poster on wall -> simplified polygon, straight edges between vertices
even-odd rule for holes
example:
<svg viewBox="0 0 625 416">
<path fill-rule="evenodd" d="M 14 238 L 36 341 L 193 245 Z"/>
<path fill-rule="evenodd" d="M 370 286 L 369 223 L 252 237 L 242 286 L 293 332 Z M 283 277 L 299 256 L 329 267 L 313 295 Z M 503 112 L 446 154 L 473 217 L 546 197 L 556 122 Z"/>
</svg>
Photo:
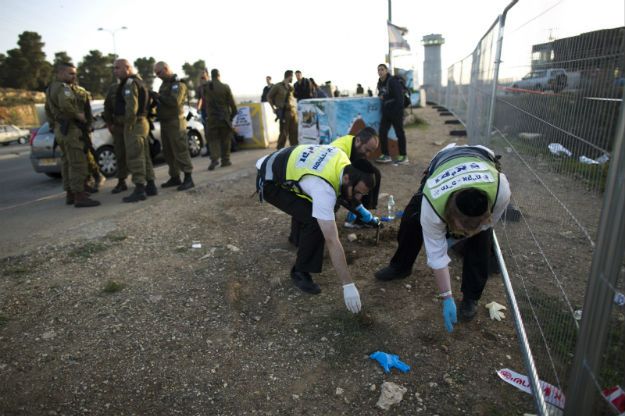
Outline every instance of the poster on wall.
<svg viewBox="0 0 625 416">
<path fill-rule="evenodd" d="M 381 116 L 381 100 L 377 97 L 355 97 L 353 98 L 341 98 L 309 99 L 298 102 L 298 139 L 301 144 L 328 144 L 337 138 L 349 134 L 354 134 L 365 127 L 372 127 L 379 132 Z M 390 139 L 397 140 L 392 127 L 388 135 Z"/>
<path fill-rule="evenodd" d="M 246 106 L 243 106 L 238 108 L 237 114 L 233 120 L 233 127 L 237 134 L 245 139 L 249 139 L 253 138 L 253 130 L 252 119 L 250 111 L 250 108 Z"/>
</svg>

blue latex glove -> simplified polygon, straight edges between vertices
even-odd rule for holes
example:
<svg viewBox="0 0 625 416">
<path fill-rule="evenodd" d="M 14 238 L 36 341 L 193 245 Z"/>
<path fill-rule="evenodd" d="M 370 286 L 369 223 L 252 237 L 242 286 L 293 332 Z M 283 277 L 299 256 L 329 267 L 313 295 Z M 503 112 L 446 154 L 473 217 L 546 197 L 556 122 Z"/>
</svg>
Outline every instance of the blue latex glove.
<svg viewBox="0 0 625 416">
<path fill-rule="evenodd" d="M 377 351 L 369 356 L 370 358 L 378 361 L 383 368 L 386 373 L 389 373 L 391 368 L 395 367 L 399 370 L 404 373 L 410 371 L 410 366 L 403 362 L 399 359 L 398 355 L 390 354 L 381 351 Z"/>
<path fill-rule="evenodd" d="M 443 300 L 443 316 L 446 328 L 448 332 L 453 332 L 453 324 L 457 324 L 457 317 L 456 306 L 452 296 Z"/>
<path fill-rule="evenodd" d="M 356 214 L 352 213 L 353 212 L 348 212 L 346 219 L 346 222 L 353 223 L 354 223 L 357 218 Z"/>
<path fill-rule="evenodd" d="M 359 214 L 360 218 L 364 223 L 368 223 L 372 220 L 373 216 L 362 204 L 359 204 L 355 209 L 355 211 Z"/>
</svg>

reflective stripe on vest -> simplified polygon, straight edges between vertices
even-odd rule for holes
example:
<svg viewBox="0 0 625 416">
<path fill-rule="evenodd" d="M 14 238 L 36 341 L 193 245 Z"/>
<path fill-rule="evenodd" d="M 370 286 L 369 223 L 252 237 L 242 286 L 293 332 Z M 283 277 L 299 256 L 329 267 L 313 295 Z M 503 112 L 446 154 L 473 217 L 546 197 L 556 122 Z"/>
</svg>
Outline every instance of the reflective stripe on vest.
<svg viewBox="0 0 625 416">
<path fill-rule="evenodd" d="M 494 164 L 481 157 L 473 156 L 460 156 L 445 160 L 439 167 L 434 167 L 424 185 L 423 194 L 439 217 L 444 220 L 445 207 L 451 194 L 457 191 L 470 188 L 482 190 L 487 194 L 489 210 L 492 212 L 498 193 L 499 183 L 499 173 Z"/>
</svg>

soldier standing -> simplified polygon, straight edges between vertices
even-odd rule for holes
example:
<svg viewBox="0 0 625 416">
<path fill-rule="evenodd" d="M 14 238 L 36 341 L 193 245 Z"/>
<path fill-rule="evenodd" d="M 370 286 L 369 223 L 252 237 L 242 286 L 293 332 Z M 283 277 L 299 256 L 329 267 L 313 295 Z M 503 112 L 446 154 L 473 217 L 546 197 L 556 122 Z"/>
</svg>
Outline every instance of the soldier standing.
<svg viewBox="0 0 625 416">
<path fill-rule="evenodd" d="M 124 141 L 124 115 L 115 115 L 116 92 L 119 88 L 119 84 L 116 82 L 110 86 L 105 99 L 104 104 L 103 118 L 107 125 L 107 127 L 113 138 L 113 143 L 117 166 L 117 177 L 118 181 L 115 187 L 113 188 L 112 193 L 115 194 L 128 190 L 126 179 L 128 175 L 128 170 L 126 160 L 126 155 Z"/>
<path fill-rule="evenodd" d="M 131 194 L 123 198 L 123 202 L 138 202 L 146 199 L 146 196 L 156 196 L 158 192 L 154 182 L 154 172 L 150 155 L 148 138 L 149 126 L 147 118 L 149 99 L 149 93 L 142 80 L 133 70 L 128 61 L 124 59 L 117 59 L 114 64 L 114 74 L 121 81 L 115 95 L 115 101 L 114 112 L 115 116 L 123 116 L 124 124 L 124 142 L 128 169 L 131 174 L 135 188 Z"/>
<path fill-rule="evenodd" d="M 207 112 L 207 126 L 208 130 L 206 135 L 209 141 L 211 162 L 207 170 L 212 170 L 219 165 L 219 156 L 221 156 L 221 167 L 226 167 L 231 165 L 230 156 L 231 144 L 233 135 L 232 120 L 237 113 L 237 109 L 230 87 L 220 81 L 220 74 L 218 69 L 211 69 L 211 80 L 204 85 L 203 95 Z"/>
<path fill-rule="evenodd" d="M 71 85 L 76 82 L 76 69 L 74 65 L 69 63 L 63 63 L 58 66 L 56 80 L 51 83 L 46 92 L 46 101 L 45 108 L 48 119 L 54 130 L 56 140 L 62 152 L 62 169 L 63 187 L 66 192 L 66 203 L 77 208 L 99 206 L 100 202 L 89 198 L 89 194 L 85 192 L 84 184 L 88 176 L 88 166 L 84 142 L 81 141 L 82 131 L 78 124 L 88 122 L 82 106 L 81 108 Z"/>
<path fill-rule="evenodd" d="M 177 78 L 170 68 L 167 63 L 161 61 L 155 64 L 154 69 L 155 74 L 162 80 L 158 95 L 157 114 L 161 124 L 161 134 L 164 156 L 169 168 L 170 179 L 161 185 L 164 188 L 176 186 L 178 191 L 182 191 L 195 187 L 191 175 L 193 169 L 187 141 L 186 119 L 183 111 L 183 107 L 188 91 L 187 85 L 185 81 Z M 181 170 L 184 174 L 184 181 L 181 182 L 180 175 Z"/>
<path fill-rule="evenodd" d="M 285 72 L 283 81 L 274 85 L 269 92 L 267 99 L 274 110 L 276 114 L 277 118 L 280 122 L 280 132 L 277 145 L 277 149 L 284 148 L 288 136 L 289 144 L 293 146 L 298 144 L 297 105 L 294 93 L 294 89 L 291 85 L 293 78 L 293 71 L 287 70 Z"/>
</svg>

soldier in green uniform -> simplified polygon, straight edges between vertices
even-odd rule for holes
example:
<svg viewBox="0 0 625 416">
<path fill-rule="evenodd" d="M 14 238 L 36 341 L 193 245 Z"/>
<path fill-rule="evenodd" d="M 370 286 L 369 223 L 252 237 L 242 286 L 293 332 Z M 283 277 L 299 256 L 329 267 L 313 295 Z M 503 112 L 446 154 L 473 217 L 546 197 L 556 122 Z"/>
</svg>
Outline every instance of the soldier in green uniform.
<svg viewBox="0 0 625 416">
<path fill-rule="evenodd" d="M 85 191 L 89 193 L 97 193 L 101 184 L 105 182 L 105 177 L 101 174 L 99 166 L 97 163 L 91 137 L 91 133 L 93 129 L 94 118 L 91 108 L 91 94 L 84 88 L 76 84 L 71 84 L 72 90 L 76 96 L 79 109 L 83 108 L 87 122 L 84 124 L 78 124 L 82 132 L 81 139 L 84 143 L 87 158 L 89 174 L 85 182 Z"/>
<path fill-rule="evenodd" d="M 277 118 L 280 122 L 280 132 L 277 145 L 277 149 L 283 148 L 288 137 L 290 146 L 298 145 L 298 131 L 297 108 L 297 102 L 294 95 L 294 89 L 292 85 L 293 73 L 292 69 L 285 72 L 283 81 L 274 85 L 269 92 L 267 96 L 268 101 L 276 113 Z"/>
<path fill-rule="evenodd" d="M 188 146 L 185 114 L 183 112 L 183 106 L 188 93 L 188 88 L 185 80 L 179 79 L 172 71 L 167 63 L 161 61 L 155 64 L 154 69 L 155 74 L 162 80 L 158 95 L 157 106 L 157 114 L 161 127 L 161 134 L 164 156 L 169 168 L 170 179 L 161 185 L 164 188 L 177 186 L 177 190 L 182 191 L 194 187 L 192 176 L 193 167 Z M 184 182 L 180 178 L 180 171 L 184 172 Z"/>
<path fill-rule="evenodd" d="M 203 95 L 207 112 L 207 130 L 206 135 L 209 141 L 211 162 L 207 170 L 212 170 L 219 165 L 219 158 L 221 155 L 221 166 L 226 167 L 231 165 L 230 156 L 231 144 L 233 135 L 232 120 L 237 115 L 237 110 L 232 93 L 229 86 L 220 81 L 220 74 L 218 69 L 211 69 L 211 80 L 204 85 L 203 90 Z"/>
<path fill-rule="evenodd" d="M 76 67 L 72 64 L 64 63 L 59 65 L 57 69 L 56 80 L 51 83 L 47 90 L 45 108 L 48 119 L 54 130 L 56 140 L 62 151 L 62 167 L 63 187 L 66 192 L 66 203 L 78 207 L 86 207 L 99 206 L 100 202 L 89 198 L 89 194 L 85 192 L 85 181 L 88 175 L 88 166 L 84 143 L 81 139 L 82 132 L 78 123 L 86 124 L 87 120 L 84 110 L 80 105 L 71 85 L 76 82 Z"/>
<path fill-rule="evenodd" d="M 114 150 L 116 158 L 117 168 L 117 176 L 118 182 L 111 192 L 115 194 L 128 190 L 126 179 L 128 175 L 128 170 L 126 160 L 126 155 L 124 141 L 124 115 L 115 115 L 115 102 L 116 92 L 120 85 L 116 82 L 109 87 L 104 103 L 103 119 L 106 123 L 107 127 L 113 138 Z"/>
<path fill-rule="evenodd" d="M 123 202 L 136 202 L 145 200 L 147 196 L 157 195 L 158 192 L 154 182 L 154 172 L 150 156 L 148 139 L 149 127 L 147 116 L 149 100 L 148 91 L 140 77 L 134 73 L 128 61 L 124 59 L 119 59 L 115 61 L 113 70 L 120 83 L 115 95 L 114 115 L 123 116 L 124 124 L 124 142 L 128 169 L 131 174 L 135 188 L 131 194 L 123 198 Z"/>
</svg>

